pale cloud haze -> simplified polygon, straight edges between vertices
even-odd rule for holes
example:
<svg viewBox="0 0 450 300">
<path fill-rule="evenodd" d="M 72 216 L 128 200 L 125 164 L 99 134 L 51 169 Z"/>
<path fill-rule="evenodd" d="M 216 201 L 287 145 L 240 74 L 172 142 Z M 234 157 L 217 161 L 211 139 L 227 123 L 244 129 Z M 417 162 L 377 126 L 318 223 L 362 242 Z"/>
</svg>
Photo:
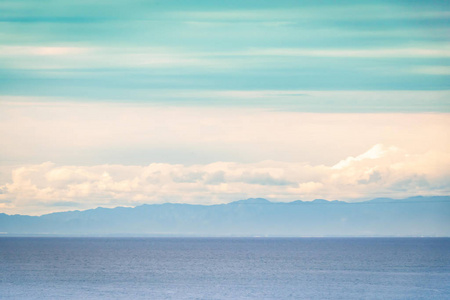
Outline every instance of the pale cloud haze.
<svg viewBox="0 0 450 300">
<path fill-rule="evenodd" d="M 386 113 L 357 114 L 351 113 L 308 113 L 270 110 L 266 109 L 222 107 L 215 108 L 195 107 L 169 107 L 142 104 L 62 103 L 19 103 L 1 104 L 0 134 L 4 143 L 0 151 L 5 165 L 15 165 L 19 162 L 28 164 L 49 161 L 64 165 L 123 164 L 146 165 L 150 163 L 179 163 L 183 164 L 208 163 L 219 161 L 254 162 L 269 160 L 331 165 L 348 156 L 357 156 L 376 144 L 395 145 L 412 154 L 434 151 L 445 151 L 450 148 L 450 137 L 447 129 L 450 124 L 449 114 L 430 113 L 412 114 Z"/>
<path fill-rule="evenodd" d="M 448 193 L 450 137 L 448 131 L 450 115 L 446 113 L 317 113 L 294 112 L 252 107 L 181 107 L 131 103 L 111 103 L 106 106 L 102 103 L 44 102 L 40 99 L 33 99 L 41 102 L 2 102 L 0 134 L 5 145 L 0 149 L 4 165 L 0 168 L 2 212 L 39 214 L 70 209 L 86 209 L 101 206 L 112 207 L 120 205 L 131 206 L 147 203 L 162 203 L 167 202 L 212 204 L 229 202 L 250 197 L 265 197 L 275 201 L 310 200 L 319 198 L 355 201 L 383 196 L 402 197 L 417 195 L 439 195 Z M 350 97 L 352 93 L 347 92 L 343 97 Z M 238 94 L 229 92 L 226 97 Z"/>
<path fill-rule="evenodd" d="M 134 206 L 146 203 L 181 203 L 212 204 L 225 203 L 249 197 L 266 197 L 275 201 L 312 200 L 318 198 L 347 200 L 351 201 L 381 197 L 405 197 L 417 195 L 436 195 L 447 194 L 450 190 L 450 157 L 449 153 L 431 151 L 421 154 L 412 155 L 394 146 L 389 147 L 378 144 L 359 156 L 346 158 L 334 165 L 312 165 L 305 163 L 266 161 L 254 163 L 219 162 L 207 164 L 186 165 L 161 163 L 153 163 L 146 166 L 106 165 L 84 166 L 57 165 L 50 162 L 37 165 L 29 165 L 13 169 L 10 181 L 0 187 L 1 208 L 8 213 L 39 214 L 70 209 L 84 209 L 97 207 Z"/>
</svg>

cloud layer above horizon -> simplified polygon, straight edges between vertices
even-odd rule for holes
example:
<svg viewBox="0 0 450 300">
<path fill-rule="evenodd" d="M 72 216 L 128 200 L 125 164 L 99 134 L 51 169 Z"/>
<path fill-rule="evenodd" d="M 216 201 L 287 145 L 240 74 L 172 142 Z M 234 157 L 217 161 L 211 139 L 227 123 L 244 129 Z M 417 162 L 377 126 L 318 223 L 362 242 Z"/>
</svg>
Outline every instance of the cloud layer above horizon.
<svg viewBox="0 0 450 300">
<path fill-rule="evenodd" d="M 190 165 L 155 163 L 145 166 L 106 165 L 86 166 L 59 166 L 51 162 L 12 169 L 12 181 L 1 186 L 0 203 L 2 210 L 9 213 L 39 214 L 70 209 L 85 209 L 99 207 L 134 206 L 146 203 L 166 203 L 216 204 L 232 202 L 236 200 L 262 196 L 276 201 L 311 200 L 318 198 L 347 200 L 351 201 L 381 197 L 405 197 L 417 195 L 437 195 L 448 194 L 450 190 L 450 157 L 448 153 L 436 152 L 429 152 L 419 155 L 409 155 L 397 147 L 388 147 L 378 144 L 359 156 L 347 158 L 332 166 L 318 165 L 313 166 L 305 163 L 293 163 L 270 161 L 255 163 L 218 162 L 204 165 Z"/>
<path fill-rule="evenodd" d="M 210 204 L 223 203 L 250 197 L 264 197 L 275 201 L 310 200 L 321 198 L 353 201 L 384 196 L 397 198 L 415 195 L 444 195 L 449 193 L 450 147 L 450 115 L 446 113 L 308 113 L 249 108 L 173 107 L 136 104 L 126 104 L 30 102 L 9 102 L 3 104 L 0 114 L 0 133 L 5 144 L 1 151 L 5 160 L 0 170 L 0 206 L 3 212 L 37 214 L 74 209 L 85 209 L 100 206 L 110 207 L 169 202 Z"/>
</svg>

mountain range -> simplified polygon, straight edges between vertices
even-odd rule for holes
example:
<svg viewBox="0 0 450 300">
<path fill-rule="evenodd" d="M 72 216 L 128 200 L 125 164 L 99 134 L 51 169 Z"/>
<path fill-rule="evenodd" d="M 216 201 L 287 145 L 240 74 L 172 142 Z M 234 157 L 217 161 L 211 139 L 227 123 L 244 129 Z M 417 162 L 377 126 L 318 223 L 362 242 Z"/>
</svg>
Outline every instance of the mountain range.
<svg viewBox="0 0 450 300">
<path fill-rule="evenodd" d="M 3 236 L 33 236 L 37 235 L 52 236 L 282 236 L 304 237 L 308 236 L 450 236 L 450 196 L 422 197 L 418 196 L 404 199 L 379 198 L 362 202 L 329 201 L 321 199 L 312 201 L 272 202 L 261 198 L 242 200 L 226 204 L 210 205 L 197 205 L 172 203 L 144 205 L 133 207 L 99 208 L 81 211 L 72 211 L 53 213 L 40 216 L 14 215 L 0 214 L 0 231 Z"/>
</svg>

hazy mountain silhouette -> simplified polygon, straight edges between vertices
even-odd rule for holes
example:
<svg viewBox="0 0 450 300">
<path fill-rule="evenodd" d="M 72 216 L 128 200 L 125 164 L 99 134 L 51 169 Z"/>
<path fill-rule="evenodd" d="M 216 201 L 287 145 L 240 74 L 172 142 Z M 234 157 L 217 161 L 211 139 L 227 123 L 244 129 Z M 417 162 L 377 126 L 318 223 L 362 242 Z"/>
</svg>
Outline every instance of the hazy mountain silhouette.
<svg viewBox="0 0 450 300">
<path fill-rule="evenodd" d="M 242 200 L 226 204 L 217 205 L 163 204 L 144 205 L 132 208 L 119 207 L 111 209 L 99 208 L 82 211 L 72 211 L 36 216 L 12 215 L 0 214 L 0 232 L 7 235 L 88 235 L 145 236 L 149 235 L 162 236 L 367 236 L 450 236 L 450 196 L 424 197 L 419 196 L 400 200 L 382 198 L 356 203 L 349 203 L 341 201 L 329 201 L 321 199 L 310 202 L 296 201 L 288 203 L 271 202 L 262 198 Z"/>
</svg>

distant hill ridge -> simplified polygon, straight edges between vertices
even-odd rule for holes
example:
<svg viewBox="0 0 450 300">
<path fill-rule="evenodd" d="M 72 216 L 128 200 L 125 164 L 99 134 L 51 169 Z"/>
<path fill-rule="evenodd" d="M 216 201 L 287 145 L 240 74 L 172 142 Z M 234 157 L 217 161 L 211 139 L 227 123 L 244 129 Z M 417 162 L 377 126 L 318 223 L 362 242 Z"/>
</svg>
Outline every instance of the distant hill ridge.
<svg viewBox="0 0 450 300">
<path fill-rule="evenodd" d="M 127 207 L 99 208 L 82 211 L 71 211 L 35 216 L 0 214 L 0 231 L 5 235 L 56 235 L 79 236 L 193 236 L 450 236 L 450 196 L 422 197 L 418 196 L 402 199 L 379 198 L 361 202 L 328 201 L 323 199 L 317 199 L 313 201 L 271 202 L 262 198 L 253 198 L 232 202 L 227 204 L 203 205 L 169 203 L 161 204 L 146 204 L 132 208 Z"/>
</svg>

